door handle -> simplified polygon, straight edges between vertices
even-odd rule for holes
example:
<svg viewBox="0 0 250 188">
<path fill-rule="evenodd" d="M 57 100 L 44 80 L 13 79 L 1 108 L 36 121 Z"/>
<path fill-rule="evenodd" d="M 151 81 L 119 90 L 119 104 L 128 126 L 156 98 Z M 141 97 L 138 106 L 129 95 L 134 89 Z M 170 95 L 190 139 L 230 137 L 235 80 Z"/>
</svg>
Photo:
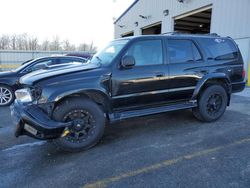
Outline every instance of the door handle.
<svg viewBox="0 0 250 188">
<path fill-rule="evenodd" d="M 156 73 L 156 77 L 164 77 L 166 75 L 164 73 L 160 72 L 158 73 Z"/>
</svg>

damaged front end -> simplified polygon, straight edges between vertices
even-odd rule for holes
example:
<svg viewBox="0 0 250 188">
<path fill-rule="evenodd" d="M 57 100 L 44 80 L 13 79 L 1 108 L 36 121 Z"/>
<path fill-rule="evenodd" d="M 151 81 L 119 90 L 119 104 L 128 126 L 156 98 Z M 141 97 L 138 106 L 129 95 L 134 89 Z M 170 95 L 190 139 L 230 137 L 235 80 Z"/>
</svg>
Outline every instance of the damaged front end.
<svg viewBox="0 0 250 188">
<path fill-rule="evenodd" d="M 36 105 L 31 104 L 27 105 L 22 103 L 17 100 L 12 104 L 11 109 L 11 115 L 13 120 L 16 125 L 16 129 L 15 136 L 17 137 L 23 135 L 27 135 L 33 137 L 37 139 L 46 140 L 51 139 L 55 139 L 66 135 L 68 131 L 67 130 L 71 127 L 73 123 L 71 122 L 58 122 L 54 120 L 53 120 L 41 109 Z"/>
</svg>

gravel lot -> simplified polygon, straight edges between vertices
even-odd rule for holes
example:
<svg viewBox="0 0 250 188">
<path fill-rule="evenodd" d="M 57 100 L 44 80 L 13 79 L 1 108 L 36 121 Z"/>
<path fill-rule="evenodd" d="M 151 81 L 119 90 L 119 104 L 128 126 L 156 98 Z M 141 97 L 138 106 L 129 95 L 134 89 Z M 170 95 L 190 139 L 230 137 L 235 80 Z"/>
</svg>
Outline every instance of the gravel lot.
<svg viewBox="0 0 250 188">
<path fill-rule="evenodd" d="M 233 96 L 231 105 L 221 119 L 214 123 L 201 123 L 194 118 L 190 110 L 173 112 L 140 118 L 133 119 L 108 126 L 104 137 L 100 143 L 91 150 L 79 153 L 66 153 L 56 150 L 52 144 L 26 137 L 14 138 L 13 133 L 15 128 L 10 119 L 10 113 L 8 108 L 0 108 L 0 187 L 44 187 L 48 188 L 61 187 L 172 187 L 217 187 L 221 188 L 238 187 L 250 188 L 250 91 L 249 87 L 243 94 Z"/>
</svg>

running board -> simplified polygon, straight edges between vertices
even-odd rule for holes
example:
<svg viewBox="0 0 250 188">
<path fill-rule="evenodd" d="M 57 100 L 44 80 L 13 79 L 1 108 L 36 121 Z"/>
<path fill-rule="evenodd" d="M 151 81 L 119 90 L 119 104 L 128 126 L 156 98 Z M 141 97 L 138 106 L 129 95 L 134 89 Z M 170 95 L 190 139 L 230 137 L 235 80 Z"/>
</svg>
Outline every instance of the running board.
<svg viewBox="0 0 250 188">
<path fill-rule="evenodd" d="M 128 111 L 120 112 L 116 112 L 108 115 L 111 122 L 121 121 L 122 120 L 130 118 L 144 116 L 156 114 L 166 112 L 180 110 L 185 109 L 189 109 L 195 107 L 197 107 L 197 102 L 195 101 L 191 101 L 189 102 L 181 103 L 170 105 L 161 106 L 157 107 L 153 107 L 145 109 Z"/>
</svg>

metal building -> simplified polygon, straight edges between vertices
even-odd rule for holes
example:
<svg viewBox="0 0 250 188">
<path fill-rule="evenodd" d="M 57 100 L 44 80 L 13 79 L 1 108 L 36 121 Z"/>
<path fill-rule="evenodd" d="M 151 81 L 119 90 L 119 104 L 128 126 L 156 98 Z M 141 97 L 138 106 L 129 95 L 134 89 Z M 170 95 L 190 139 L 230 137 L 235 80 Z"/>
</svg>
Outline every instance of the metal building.
<svg viewBox="0 0 250 188">
<path fill-rule="evenodd" d="M 186 33 L 216 33 L 222 36 L 230 36 L 237 42 L 241 50 L 245 64 L 245 70 L 249 70 L 248 74 L 250 78 L 250 74 L 250 50 L 250 0 L 135 0 L 133 4 L 114 22 L 115 28 L 115 38 L 137 35 L 158 34 L 176 31 Z"/>
</svg>

